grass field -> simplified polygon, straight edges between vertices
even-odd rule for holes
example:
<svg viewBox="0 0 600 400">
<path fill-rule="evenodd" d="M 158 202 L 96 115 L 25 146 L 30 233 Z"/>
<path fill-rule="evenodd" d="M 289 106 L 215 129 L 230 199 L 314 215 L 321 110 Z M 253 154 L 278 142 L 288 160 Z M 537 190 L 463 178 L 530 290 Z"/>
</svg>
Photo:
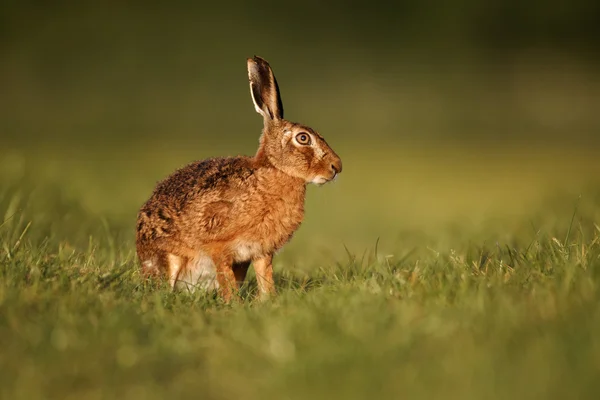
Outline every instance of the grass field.
<svg viewBox="0 0 600 400">
<path fill-rule="evenodd" d="M 356 151 L 361 145 L 345 142 L 337 146 L 345 164 L 344 172 L 336 184 L 309 189 L 306 222 L 275 262 L 278 297 L 262 304 L 254 300 L 256 285 L 251 275 L 240 304 L 225 305 L 207 294 L 175 293 L 142 280 L 137 271 L 133 238 L 135 213 L 156 180 L 175 166 L 194 158 L 194 149 L 163 151 L 159 165 L 145 158 L 151 147 L 132 153 L 110 152 L 110 168 L 103 167 L 107 151 L 76 152 L 58 148 L 23 151 L 18 147 L 2 150 L 0 167 L 0 397 L 8 399 L 64 398 L 138 398 L 277 399 L 362 398 L 529 399 L 596 398 L 600 385 L 600 168 L 593 151 L 495 149 L 473 152 L 460 148 L 424 146 L 399 150 L 402 146 Z"/>
</svg>

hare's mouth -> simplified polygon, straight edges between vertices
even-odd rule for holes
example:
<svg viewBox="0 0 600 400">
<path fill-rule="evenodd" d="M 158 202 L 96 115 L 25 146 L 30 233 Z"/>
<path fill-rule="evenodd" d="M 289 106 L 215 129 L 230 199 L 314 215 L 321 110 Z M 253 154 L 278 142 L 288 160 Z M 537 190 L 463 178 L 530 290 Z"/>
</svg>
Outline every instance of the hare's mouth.
<svg viewBox="0 0 600 400">
<path fill-rule="evenodd" d="M 334 174 L 331 178 L 323 177 L 325 176 L 319 175 L 317 176 L 312 179 L 311 183 L 315 184 L 319 186 L 324 184 L 334 179 L 337 175 L 338 174 Z"/>
</svg>

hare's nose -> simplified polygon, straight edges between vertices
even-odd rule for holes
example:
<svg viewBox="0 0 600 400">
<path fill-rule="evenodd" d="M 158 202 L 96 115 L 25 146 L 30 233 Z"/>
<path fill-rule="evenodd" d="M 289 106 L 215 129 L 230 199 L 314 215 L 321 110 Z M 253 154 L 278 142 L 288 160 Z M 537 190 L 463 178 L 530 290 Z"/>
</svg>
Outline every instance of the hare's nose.
<svg viewBox="0 0 600 400">
<path fill-rule="evenodd" d="M 334 173 L 337 174 L 341 173 L 342 169 L 342 165 L 341 160 L 338 159 L 331 163 L 331 168 Z"/>
</svg>

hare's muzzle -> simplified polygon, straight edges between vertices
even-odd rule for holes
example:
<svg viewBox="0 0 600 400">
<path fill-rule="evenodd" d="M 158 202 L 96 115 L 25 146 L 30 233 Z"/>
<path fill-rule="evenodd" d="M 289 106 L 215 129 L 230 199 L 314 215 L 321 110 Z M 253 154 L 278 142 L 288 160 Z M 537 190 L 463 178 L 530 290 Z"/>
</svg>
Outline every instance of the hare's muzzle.
<svg viewBox="0 0 600 400">
<path fill-rule="evenodd" d="M 342 172 L 342 164 L 341 159 L 337 158 L 333 160 L 330 167 L 333 173 L 334 173 L 334 177 L 338 174 Z"/>
<path fill-rule="evenodd" d="M 335 156 L 328 159 L 325 159 L 321 165 L 321 172 L 312 178 L 311 182 L 319 186 L 331 181 L 335 179 L 342 170 L 342 163 L 339 157 Z"/>
</svg>

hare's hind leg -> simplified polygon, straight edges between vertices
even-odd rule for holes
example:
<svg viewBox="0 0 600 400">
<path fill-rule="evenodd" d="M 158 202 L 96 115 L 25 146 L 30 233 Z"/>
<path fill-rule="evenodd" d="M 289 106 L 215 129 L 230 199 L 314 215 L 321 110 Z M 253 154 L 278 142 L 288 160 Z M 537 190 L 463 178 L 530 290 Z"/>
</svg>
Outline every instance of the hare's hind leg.
<svg viewBox="0 0 600 400">
<path fill-rule="evenodd" d="M 176 282 L 181 270 L 185 263 L 183 258 L 163 251 L 153 252 L 152 256 L 141 257 L 141 271 L 143 276 L 150 277 L 167 277 L 171 288 L 174 288 Z"/>
<path fill-rule="evenodd" d="M 183 257 L 168 253 L 166 256 L 166 270 L 169 283 L 170 287 L 174 289 L 176 284 L 178 281 L 182 272 L 187 264 L 187 260 Z"/>
<path fill-rule="evenodd" d="M 156 277 L 160 276 L 160 265 L 157 257 L 153 257 L 149 258 L 140 258 L 141 262 L 140 263 L 141 273 L 143 277 Z"/>
</svg>

